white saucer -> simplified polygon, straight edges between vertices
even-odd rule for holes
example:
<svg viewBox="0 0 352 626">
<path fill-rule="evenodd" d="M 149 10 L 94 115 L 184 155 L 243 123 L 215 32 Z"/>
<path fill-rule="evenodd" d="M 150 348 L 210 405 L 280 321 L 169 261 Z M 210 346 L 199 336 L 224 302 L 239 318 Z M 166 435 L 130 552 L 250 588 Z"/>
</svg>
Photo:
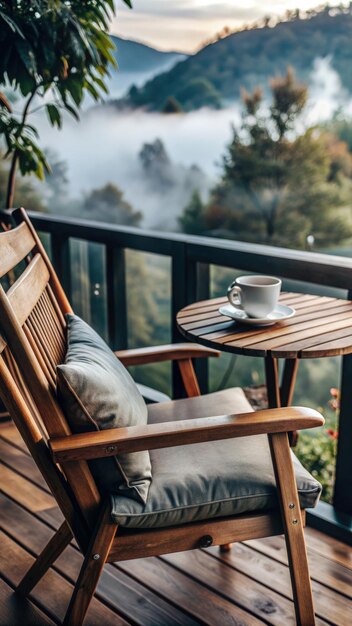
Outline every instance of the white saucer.
<svg viewBox="0 0 352 626">
<path fill-rule="evenodd" d="M 219 312 L 223 315 L 230 317 L 239 322 L 245 324 L 259 326 L 268 326 L 295 316 L 295 309 L 289 306 L 278 304 L 272 312 L 266 318 L 254 318 L 250 317 L 243 311 L 234 307 L 234 306 L 229 303 L 219 308 Z"/>
</svg>

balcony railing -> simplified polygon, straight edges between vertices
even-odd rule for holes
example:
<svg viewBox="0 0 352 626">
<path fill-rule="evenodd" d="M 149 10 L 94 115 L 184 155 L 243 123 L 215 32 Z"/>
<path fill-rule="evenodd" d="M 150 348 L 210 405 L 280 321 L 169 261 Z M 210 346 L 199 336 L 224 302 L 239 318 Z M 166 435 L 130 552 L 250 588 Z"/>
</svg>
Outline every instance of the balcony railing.
<svg viewBox="0 0 352 626">
<path fill-rule="evenodd" d="M 352 299 L 352 259 L 343 257 L 204 237 L 141 230 L 136 228 L 30 213 L 31 218 L 37 230 L 49 236 L 49 245 L 54 265 L 68 295 L 72 296 L 72 272 L 70 240 L 75 239 L 102 244 L 105 249 L 105 264 L 108 338 L 112 347 L 121 349 L 126 348 L 128 323 L 127 315 L 126 250 L 131 250 L 165 256 L 171 260 L 171 328 L 172 342 L 183 340 L 178 332 L 175 321 L 178 310 L 195 300 L 210 298 L 210 266 L 215 265 L 243 271 L 275 274 L 287 281 L 298 281 L 301 289 L 309 292 L 312 286 L 325 294 L 328 288 L 337 290 L 339 297 Z M 333 506 L 322 502 L 308 517 L 311 525 L 348 543 L 352 542 L 352 355 L 343 356 L 338 445 Z M 196 365 L 202 391 L 206 393 L 208 386 L 208 373 L 207 364 L 203 362 Z M 176 367 L 172 373 L 173 391 L 175 398 L 181 394 L 181 386 Z M 3 212 L 4 221 L 9 219 L 9 213 Z"/>
</svg>

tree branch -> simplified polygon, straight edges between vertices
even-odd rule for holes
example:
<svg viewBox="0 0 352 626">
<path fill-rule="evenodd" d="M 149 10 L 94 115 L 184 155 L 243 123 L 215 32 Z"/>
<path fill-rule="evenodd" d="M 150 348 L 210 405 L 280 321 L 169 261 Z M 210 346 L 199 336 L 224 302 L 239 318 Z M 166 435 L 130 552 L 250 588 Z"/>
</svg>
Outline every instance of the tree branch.
<svg viewBox="0 0 352 626">
<path fill-rule="evenodd" d="M 15 184 L 16 172 L 18 160 L 18 151 L 14 150 L 12 158 L 9 172 L 7 188 L 6 199 L 6 207 L 11 208 L 13 207 L 15 188 Z M 29 112 L 29 108 L 38 90 L 39 86 L 37 86 L 31 94 L 27 101 L 23 111 L 22 116 L 21 124 L 16 134 L 17 139 L 21 134 L 23 129 Z"/>
</svg>

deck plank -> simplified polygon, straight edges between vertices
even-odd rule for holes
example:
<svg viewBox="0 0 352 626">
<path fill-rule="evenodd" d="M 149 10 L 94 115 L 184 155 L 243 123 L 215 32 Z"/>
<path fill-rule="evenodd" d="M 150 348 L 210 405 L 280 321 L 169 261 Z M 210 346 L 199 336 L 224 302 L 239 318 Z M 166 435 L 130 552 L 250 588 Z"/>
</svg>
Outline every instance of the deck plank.
<svg viewBox="0 0 352 626">
<path fill-rule="evenodd" d="M 211 551 L 211 555 L 221 562 L 225 563 L 243 574 L 261 581 L 262 584 L 290 599 L 292 598 L 292 593 L 288 568 L 286 563 L 277 562 L 261 553 L 243 544 L 237 544 L 229 554 L 220 554 L 215 550 Z M 315 610 L 319 617 L 329 622 L 343 626 L 348 623 L 351 612 L 351 588 L 352 578 L 339 578 L 339 569 L 332 578 L 333 586 L 327 586 L 316 580 L 312 579 L 312 587 Z M 308 554 L 308 560 L 311 567 L 311 558 Z M 343 594 L 342 587 L 347 593 Z"/>
<path fill-rule="evenodd" d="M 44 610 L 53 620 L 58 619 L 59 623 L 63 621 L 66 608 L 73 590 L 72 585 L 55 571 L 51 569 L 47 573 L 34 589 L 30 596 L 43 612 Z M 16 586 L 19 582 L 23 574 L 31 565 L 34 560 L 32 556 L 18 544 L 0 531 L 0 537 L 2 548 L 0 555 L 0 575 L 6 579 L 12 586 Z M 86 626 L 100 626 L 104 622 L 112 626 L 127 626 L 127 622 L 121 618 L 118 614 L 111 610 L 94 598 L 90 607 L 89 614 L 89 618 Z"/>
<path fill-rule="evenodd" d="M 85 626 L 105 623 L 114 626 L 188 626 L 221 624 L 225 626 L 240 624 L 248 626 L 295 624 L 284 542 L 282 536 L 236 544 L 230 553 L 221 554 L 217 548 L 107 565 L 85 622 Z M 67 548 L 28 599 L 19 601 L 13 590 L 23 574 L 62 521 L 62 516 L 43 479 L 35 466 L 14 426 L 0 425 L 0 459 L 3 463 L 0 484 L 4 493 L 0 496 L 0 514 L 3 532 L 0 565 L 0 626 L 35 626 L 53 626 L 62 622 L 66 606 L 83 558 L 74 543 Z M 317 616 L 317 626 L 346 626 L 350 624 L 352 589 L 352 554 L 350 549 L 342 543 L 308 527 L 306 534 Z"/>
<path fill-rule="evenodd" d="M 193 579 L 210 587 L 219 594 L 237 603 L 244 609 L 256 617 L 266 621 L 273 626 L 281 626 L 285 624 L 294 626 L 295 620 L 293 602 L 268 588 L 253 580 L 249 583 L 248 577 L 239 571 L 225 565 L 220 561 L 211 557 L 204 551 L 199 550 L 188 553 L 179 553 L 166 556 L 162 558 L 182 572 L 187 572 Z"/>
<path fill-rule="evenodd" d="M 4 580 L 0 579 L 0 626 L 10 626 L 13 624 L 21 624 L 27 626 L 54 626 L 54 622 L 41 611 L 35 607 L 31 601 L 22 598 L 15 594 L 13 590 Z"/>
<path fill-rule="evenodd" d="M 263 621 L 248 613 L 236 604 L 229 601 L 217 594 L 215 590 L 206 588 L 201 584 L 193 580 L 186 574 L 171 569 L 162 559 L 149 558 L 123 562 L 118 566 L 139 579 L 144 578 L 145 584 L 154 588 L 158 588 L 159 593 L 173 598 L 179 606 L 184 606 L 202 623 L 211 626 L 218 624 L 225 626 L 232 626 L 237 623 L 246 626 L 259 626 Z"/>
<path fill-rule="evenodd" d="M 168 603 L 162 601 L 154 592 L 149 592 L 116 568 L 108 564 L 104 570 L 97 591 L 97 597 L 105 602 L 114 610 L 118 610 L 127 618 L 132 620 L 136 624 L 152 626 L 162 626 L 167 623 L 183 626 L 193 626 L 198 623 L 185 615 L 182 611 L 178 610 Z M 53 530 L 40 520 L 34 518 L 19 505 L 0 495 L 0 513 L 5 532 L 17 543 L 21 545 L 32 554 L 37 556 L 53 534 Z M 76 580 L 82 563 L 82 556 L 73 546 L 69 546 L 56 562 L 54 568 L 58 573 L 72 583 Z M 30 524 L 30 532 L 27 531 Z"/>
</svg>

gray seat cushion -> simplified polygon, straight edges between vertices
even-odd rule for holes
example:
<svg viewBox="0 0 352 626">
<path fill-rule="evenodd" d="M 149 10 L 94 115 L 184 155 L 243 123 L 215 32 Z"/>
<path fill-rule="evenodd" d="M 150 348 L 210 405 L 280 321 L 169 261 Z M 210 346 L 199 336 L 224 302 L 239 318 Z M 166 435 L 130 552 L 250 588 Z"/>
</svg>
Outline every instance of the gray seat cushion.
<svg viewBox="0 0 352 626">
<path fill-rule="evenodd" d="M 100 336 L 87 324 L 76 315 L 67 315 L 67 351 L 65 363 L 57 367 L 58 389 L 58 396 L 72 431 L 76 433 L 147 424 L 148 415 L 147 407 L 134 381 L 126 369 Z M 116 457 L 91 461 L 90 466 L 100 491 L 107 493 L 120 493 L 144 503 L 147 499 L 151 478 L 151 465 L 148 450 L 129 454 L 121 454 Z"/>
<path fill-rule="evenodd" d="M 150 451 L 153 479 L 146 504 L 142 505 L 124 497 L 112 496 L 112 515 L 117 524 L 126 527 L 165 527 L 194 521 L 276 508 L 278 504 L 275 484 L 267 436 L 254 436 Z M 223 414 L 247 412 L 252 410 L 241 389 L 235 388 L 200 397 L 149 406 L 149 423 Z M 320 496 L 321 486 L 303 467 L 292 453 L 301 506 L 305 508 L 315 506 Z"/>
</svg>

